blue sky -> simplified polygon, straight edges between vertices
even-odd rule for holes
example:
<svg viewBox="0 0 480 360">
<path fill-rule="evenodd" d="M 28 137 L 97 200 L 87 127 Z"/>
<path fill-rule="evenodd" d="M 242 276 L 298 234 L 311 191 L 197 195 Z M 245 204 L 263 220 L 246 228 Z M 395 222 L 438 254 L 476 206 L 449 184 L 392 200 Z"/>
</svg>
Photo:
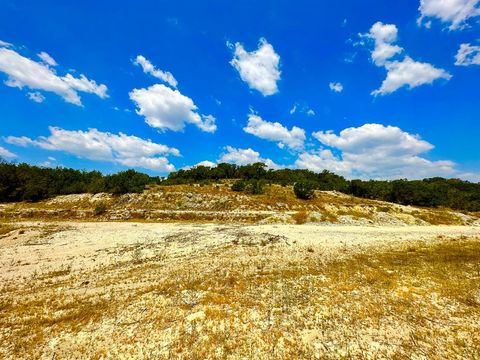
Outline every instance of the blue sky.
<svg viewBox="0 0 480 360">
<path fill-rule="evenodd" d="M 308 168 L 316 171 L 328 169 L 350 178 L 420 178 L 434 176 L 457 177 L 480 182 L 479 136 L 480 132 L 479 84 L 480 74 L 480 0 L 339 1 L 138 1 L 134 2 L 92 1 L 73 2 L 49 1 L 36 2 L 3 0 L 0 7 L 0 156 L 8 160 L 47 166 L 62 166 L 113 172 L 132 167 L 153 174 L 164 175 L 170 171 L 201 163 L 210 165 L 222 161 L 240 164 L 262 160 L 272 167 Z"/>
</svg>

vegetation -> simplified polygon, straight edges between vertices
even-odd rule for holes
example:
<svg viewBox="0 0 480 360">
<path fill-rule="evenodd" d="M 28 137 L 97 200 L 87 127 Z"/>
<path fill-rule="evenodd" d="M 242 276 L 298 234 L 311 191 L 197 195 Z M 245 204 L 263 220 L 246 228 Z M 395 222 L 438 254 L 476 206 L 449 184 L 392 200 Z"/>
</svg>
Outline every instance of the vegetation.
<svg viewBox="0 0 480 360">
<path fill-rule="evenodd" d="M 253 179 L 255 180 L 250 180 L 247 184 L 245 190 L 250 194 L 255 195 L 259 195 L 264 193 L 265 191 L 265 183 L 263 180 L 259 180 Z"/>
<path fill-rule="evenodd" d="M 326 170 L 318 173 L 303 169 L 285 169 L 271 170 L 263 162 L 241 166 L 223 163 L 215 167 L 198 166 L 190 169 L 173 172 L 165 179 L 150 176 L 133 170 L 129 170 L 109 175 L 103 175 L 97 171 L 84 171 L 62 168 L 45 168 L 23 164 L 13 164 L 0 161 L 0 202 L 23 201 L 36 201 L 58 195 L 81 193 L 95 193 L 104 192 L 118 194 L 142 192 L 148 184 L 174 185 L 199 183 L 205 184 L 227 180 L 236 180 L 231 187 L 235 191 L 244 191 L 251 194 L 262 194 L 266 184 L 293 185 L 296 196 L 301 199 L 310 199 L 314 190 L 338 191 L 358 197 L 392 202 L 401 204 L 428 207 L 445 207 L 475 212 L 480 211 L 480 184 L 456 179 L 433 178 L 421 180 L 398 180 L 390 181 L 368 180 L 347 180 L 343 177 Z"/>
<path fill-rule="evenodd" d="M 108 209 L 107 203 L 101 202 L 97 204 L 94 210 L 94 214 L 98 216 L 104 214 Z"/>
<path fill-rule="evenodd" d="M 241 192 L 245 190 L 246 186 L 247 185 L 245 181 L 241 180 L 238 180 L 233 183 L 231 189 L 233 190 L 231 191 Z"/>
<path fill-rule="evenodd" d="M 248 188 L 245 182 L 256 180 L 262 180 L 268 184 L 293 185 L 298 184 L 296 193 L 299 198 L 310 193 L 306 188 L 329 191 L 337 191 L 354 196 L 371 199 L 387 201 L 402 204 L 429 207 L 445 207 L 470 211 L 480 211 L 480 183 L 473 183 L 457 179 L 432 178 L 421 180 L 397 180 L 389 181 L 371 180 L 367 181 L 361 180 L 347 180 L 343 177 L 326 170 L 319 173 L 302 169 L 281 169 L 277 170 L 269 169 L 262 163 L 240 166 L 223 163 L 215 167 L 198 166 L 188 170 L 180 170 L 172 173 L 161 183 L 167 185 L 212 181 L 220 181 L 226 179 L 235 179 L 240 180 L 233 190 L 242 191 L 241 183 L 245 185 L 244 190 Z"/>
<path fill-rule="evenodd" d="M 1 236 L 6 235 L 12 231 L 15 230 L 15 227 L 9 224 L 6 224 L 0 223 L 0 237 L 3 237 Z"/>
<path fill-rule="evenodd" d="M 103 175 L 97 171 L 85 171 L 63 168 L 46 168 L 28 165 L 29 164 L 13 164 L 0 161 L 0 202 L 21 201 L 37 201 L 57 195 L 61 195 L 81 193 L 95 193 L 106 192 L 118 194 L 143 191 L 146 185 L 152 183 L 158 183 L 159 179 L 131 170 L 124 171 L 110 175 Z"/>
<path fill-rule="evenodd" d="M 307 182 L 301 181 L 303 182 L 299 182 L 295 183 L 294 188 L 293 187 L 294 191 L 296 197 L 303 200 L 309 200 L 314 198 L 314 191 L 315 187 L 313 183 L 309 182 Z"/>
</svg>

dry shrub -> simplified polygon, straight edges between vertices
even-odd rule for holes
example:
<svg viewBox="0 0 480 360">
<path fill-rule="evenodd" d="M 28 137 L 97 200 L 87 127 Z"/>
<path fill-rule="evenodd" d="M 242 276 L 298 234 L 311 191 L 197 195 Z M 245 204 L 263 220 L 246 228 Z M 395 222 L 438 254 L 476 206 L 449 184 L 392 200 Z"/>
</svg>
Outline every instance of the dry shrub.
<svg viewBox="0 0 480 360">
<path fill-rule="evenodd" d="M 305 211 L 299 211 L 292 216 L 296 224 L 305 224 L 308 220 L 310 215 L 309 212 Z"/>
</svg>

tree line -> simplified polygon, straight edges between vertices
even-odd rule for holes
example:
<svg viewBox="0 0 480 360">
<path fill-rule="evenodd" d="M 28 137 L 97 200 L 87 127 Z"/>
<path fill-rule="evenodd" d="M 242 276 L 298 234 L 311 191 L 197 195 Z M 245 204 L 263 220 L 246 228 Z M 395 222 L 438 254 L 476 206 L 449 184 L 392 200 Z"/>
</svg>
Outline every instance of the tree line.
<svg viewBox="0 0 480 360">
<path fill-rule="evenodd" d="M 0 202 L 25 201 L 37 201 L 58 195 L 62 195 L 84 193 L 97 193 L 104 192 L 116 194 L 133 193 L 142 192 L 147 184 L 155 183 L 159 183 L 160 179 L 132 170 L 128 170 L 109 175 L 104 175 L 98 171 L 83 171 L 66 168 L 47 168 L 23 164 L 15 164 L 0 161 Z"/>
<path fill-rule="evenodd" d="M 431 207 L 445 207 L 470 211 L 480 211 L 480 183 L 474 183 L 457 179 L 446 179 L 437 177 L 423 180 L 395 180 L 391 181 L 371 180 L 348 180 L 327 170 L 317 172 L 301 169 L 268 169 L 264 163 L 258 163 L 240 166 L 224 163 L 219 164 L 215 167 L 199 166 L 170 173 L 167 178 L 154 177 L 132 170 L 121 171 L 115 174 L 104 175 L 98 171 L 84 171 L 65 168 L 46 168 L 24 164 L 15 164 L 0 161 L 0 202 L 23 201 L 36 201 L 58 195 L 105 192 L 115 194 L 134 193 L 142 192 L 148 184 L 173 185 L 177 184 L 210 183 L 231 179 L 245 181 L 236 185 L 236 191 L 242 191 L 243 187 L 253 193 L 259 193 L 264 184 L 297 185 L 296 193 L 305 193 L 300 197 L 309 198 L 309 189 L 326 190 L 333 190 L 359 197 L 387 201 L 407 205 Z"/>
<path fill-rule="evenodd" d="M 420 180 L 408 180 L 404 179 L 388 181 L 380 180 L 348 180 L 327 170 L 318 173 L 303 169 L 267 169 L 267 165 L 260 163 L 241 166 L 223 163 L 213 167 L 198 166 L 187 170 L 181 170 L 170 173 L 164 184 L 171 184 L 212 182 L 224 179 L 239 179 L 247 181 L 257 180 L 283 185 L 289 185 L 302 184 L 297 187 L 297 193 L 306 193 L 300 197 L 309 197 L 307 188 L 311 188 L 319 190 L 336 191 L 359 197 L 408 205 L 431 207 L 443 207 L 471 211 L 480 211 L 480 183 L 474 183 L 458 179 L 447 179 L 438 177 Z"/>
</svg>

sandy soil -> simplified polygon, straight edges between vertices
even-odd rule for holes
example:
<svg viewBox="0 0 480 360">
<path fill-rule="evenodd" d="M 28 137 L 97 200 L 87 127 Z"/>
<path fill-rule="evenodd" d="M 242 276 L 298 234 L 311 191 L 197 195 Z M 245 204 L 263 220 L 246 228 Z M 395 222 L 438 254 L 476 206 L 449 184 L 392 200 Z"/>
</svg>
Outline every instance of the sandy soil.
<svg viewBox="0 0 480 360">
<path fill-rule="evenodd" d="M 108 266 L 141 255 L 144 260 L 163 254 L 170 257 L 190 256 L 216 248 L 221 248 L 229 245 L 239 236 L 261 237 L 268 234 L 281 237 L 286 244 L 295 244 L 299 247 L 314 246 L 322 250 L 325 256 L 335 250 L 360 251 L 363 247 L 378 246 L 422 240 L 432 240 L 439 237 L 480 236 L 480 227 L 456 226 L 411 226 L 405 227 L 393 226 L 389 227 L 328 225 L 260 225 L 248 226 L 240 225 L 224 226 L 212 224 L 133 223 L 129 222 L 101 223 L 55 222 L 22 222 L 16 224 L 23 229 L 16 231 L 0 240 L 0 280 L 28 279 L 31 275 L 67 267 L 73 271 L 90 269 Z"/>
<path fill-rule="evenodd" d="M 480 357 L 480 226 L 417 226 L 273 225 L 240 225 L 109 222 L 16 222 L 17 229 L 0 238 L 0 358 L 7 359 L 363 359 L 474 359 Z"/>
</svg>

